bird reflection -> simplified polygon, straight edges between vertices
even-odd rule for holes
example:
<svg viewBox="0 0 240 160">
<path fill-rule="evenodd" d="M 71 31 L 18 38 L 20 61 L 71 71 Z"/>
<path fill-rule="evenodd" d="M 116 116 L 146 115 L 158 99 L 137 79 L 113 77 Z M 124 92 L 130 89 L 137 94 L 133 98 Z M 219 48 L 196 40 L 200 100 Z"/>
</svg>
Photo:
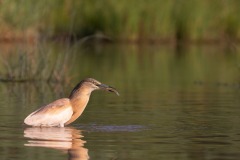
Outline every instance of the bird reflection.
<svg viewBox="0 0 240 160">
<path fill-rule="evenodd" d="M 43 128 L 35 127 L 37 128 L 32 127 L 34 128 L 26 128 L 24 131 L 24 137 L 31 139 L 32 140 L 28 140 L 28 143 L 24 144 L 25 146 L 36 147 L 42 147 L 51 148 L 59 150 L 61 150 L 68 153 L 69 157 L 70 160 L 85 160 L 89 159 L 88 153 L 88 149 L 87 149 L 83 147 L 86 142 L 80 139 L 84 136 L 82 136 L 81 131 L 74 128 L 65 127 L 65 128 L 54 127 L 52 128 Z"/>
</svg>

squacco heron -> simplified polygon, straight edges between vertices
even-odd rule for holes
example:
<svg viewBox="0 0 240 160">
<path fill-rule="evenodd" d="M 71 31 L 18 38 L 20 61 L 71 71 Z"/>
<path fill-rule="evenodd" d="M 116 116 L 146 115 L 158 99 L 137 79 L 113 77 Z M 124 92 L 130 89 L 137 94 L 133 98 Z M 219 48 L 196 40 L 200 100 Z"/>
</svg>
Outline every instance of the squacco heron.
<svg viewBox="0 0 240 160">
<path fill-rule="evenodd" d="M 118 95 L 120 94 L 114 88 L 107 85 L 103 84 L 96 80 L 92 78 L 86 78 L 76 85 L 68 98 L 65 98 L 59 99 L 45 106 L 43 106 L 26 117 L 24 121 L 25 124 L 30 126 L 49 127 L 57 126 L 62 127 L 71 123 L 77 119 L 83 112 L 89 100 L 92 91 L 97 90 L 104 90 L 116 93 Z"/>
</svg>

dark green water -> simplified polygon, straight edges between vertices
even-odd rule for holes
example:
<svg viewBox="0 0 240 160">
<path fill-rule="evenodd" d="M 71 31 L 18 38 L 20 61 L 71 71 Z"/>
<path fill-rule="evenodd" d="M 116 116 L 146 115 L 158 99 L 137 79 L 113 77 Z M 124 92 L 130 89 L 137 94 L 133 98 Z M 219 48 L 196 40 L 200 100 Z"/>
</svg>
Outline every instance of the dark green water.
<svg viewBox="0 0 240 160">
<path fill-rule="evenodd" d="M 18 66 L 17 59 L 13 52 L 26 54 L 45 53 L 48 58 L 43 59 L 44 63 L 41 74 L 46 75 L 57 57 L 65 56 L 66 62 L 59 60 L 59 66 L 65 64 L 66 70 L 59 67 L 59 73 L 64 71 L 63 75 L 68 77 L 65 83 L 48 83 L 44 81 L 15 83 L 11 82 L 0 82 L 0 159 L 4 160 L 17 159 L 41 160 L 88 159 L 104 160 L 109 159 L 167 159 L 171 160 L 212 159 L 239 159 L 240 155 L 240 98 L 240 72 L 239 68 L 240 54 L 237 48 L 234 50 L 222 47 L 199 47 L 177 48 L 158 46 L 136 46 L 120 45 L 87 46 L 83 49 L 75 46 L 53 45 L 47 45 L 42 48 L 32 48 L 21 46 L 1 47 L 1 62 L 0 69 L 2 76 L 7 73 L 7 65 L 2 62 L 7 60 L 12 71 L 19 71 L 12 66 Z M 28 114 L 40 106 L 62 97 L 67 97 L 69 93 L 76 83 L 86 77 L 91 77 L 117 88 L 121 97 L 102 91 L 97 91 L 92 94 L 89 104 L 81 117 L 67 128 L 26 128 L 22 127 L 23 120 Z M 38 58 L 33 58 L 37 64 Z"/>
</svg>

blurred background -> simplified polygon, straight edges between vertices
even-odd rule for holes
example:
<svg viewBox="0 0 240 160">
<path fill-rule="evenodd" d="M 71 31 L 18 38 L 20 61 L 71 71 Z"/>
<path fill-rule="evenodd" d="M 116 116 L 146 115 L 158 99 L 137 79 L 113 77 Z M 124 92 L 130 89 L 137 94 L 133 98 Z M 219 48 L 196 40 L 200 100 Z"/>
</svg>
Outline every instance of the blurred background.
<svg viewBox="0 0 240 160">
<path fill-rule="evenodd" d="M 101 160 L 112 159 L 167 159 L 171 160 L 212 159 L 239 159 L 240 137 L 239 118 L 240 112 L 240 52 L 239 48 L 240 28 L 240 0 L 154 0 L 150 1 L 140 0 L 42 0 L 38 1 L 30 0 L 0 0 L 0 153 L 0 159 L 26 159 L 45 160 L 78 159 L 82 157 Z M 25 117 L 34 110 L 57 99 L 68 96 L 74 86 L 85 77 L 91 77 L 116 88 L 120 92 L 120 97 L 103 92 L 94 92 L 88 105 L 82 116 L 69 127 L 49 129 L 24 128 L 22 124 Z"/>
<path fill-rule="evenodd" d="M 240 35 L 240 20 L 239 13 L 240 5 L 238 0 L 194 0 L 188 1 L 180 0 L 169 0 L 167 1 L 157 0 L 146 3 L 144 0 L 123 0 L 118 2 L 111 0 L 94 1 L 94 0 L 83 1 L 65 0 L 54 0 L 50 1 L 46 0 L 38 1 L 37 2 L 30 0 L 11 1 L 1 0 L 0 11 L 0 39 L 5 41 L 10 40 L 20 40 L 24 39 L 31 40 L 37 40 L 43 38 L 64 38 L 69 37 L 79 39 L 90 35 L 101 34 L 105 35 L 117 41 L 132 42 L 165 42 L 172 43 L 177 41 L 202 42 L 206 43 L 223 41 L 238 40 Z"/>
</svg>

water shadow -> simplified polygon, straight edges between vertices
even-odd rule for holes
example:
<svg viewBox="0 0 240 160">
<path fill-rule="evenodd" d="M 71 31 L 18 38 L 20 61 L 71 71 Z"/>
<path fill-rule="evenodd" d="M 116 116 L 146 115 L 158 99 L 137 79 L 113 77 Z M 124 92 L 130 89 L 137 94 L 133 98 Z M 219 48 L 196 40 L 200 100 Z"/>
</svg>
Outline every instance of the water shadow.
<svg viewBox="0 0 240 160">
<path fill-rule="evenodd" d="M 107 132 L 105 133 L 110 132 L 138 132 L 146 130 L 150 130 L 148 129 L 150 128 L 142 125 L 103 125 L 93 124 L 89 124 L 87 125 L 75 125 L 76 128 L 78 128 L 78 127 L 82 129 L 86 130 L 90 132 Z"/>
<path fill-rule="evenodd" d="M 28 138 L 27 143 L 24 144 L 24 146 L 33 147 L 43 147 L 55 149 L 68 153 L 68 159 L 73 160 L 85 160 L 89 159 L 88 150 L 89 149 L 84 148 L 84 143 L 86 143 L 86 141 L 82 140 L 83 134 L 82 136 L 81 130 L 78 130 L 74 128 L 69 128 L 64 127 L 66 128 L 26 128 L 24 131 L 24 138 Z"/>
</svg>

